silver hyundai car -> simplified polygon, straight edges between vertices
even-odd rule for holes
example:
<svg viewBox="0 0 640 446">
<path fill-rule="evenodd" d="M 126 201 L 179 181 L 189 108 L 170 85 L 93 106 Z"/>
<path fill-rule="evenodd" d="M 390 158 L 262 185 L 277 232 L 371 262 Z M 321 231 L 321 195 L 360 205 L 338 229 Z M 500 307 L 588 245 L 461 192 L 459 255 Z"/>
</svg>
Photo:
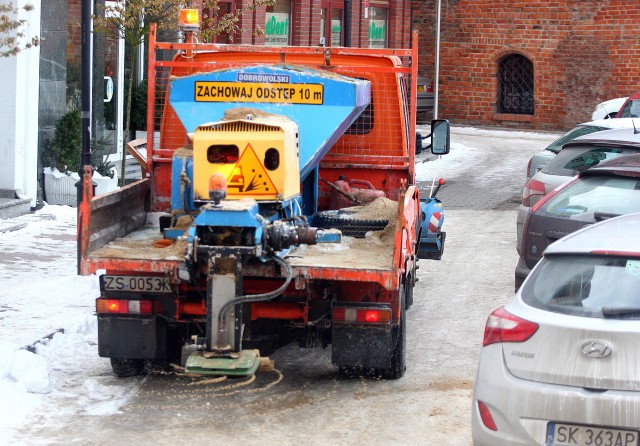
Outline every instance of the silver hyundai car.
<svg viewBox="0 0 640 446">
<path fill-rule="evenodd" d="M 472 408 L 472 437 L 475 445 L 563 445 L 639 445 L 640 436 L 640 214 L 628 214 L 588 226 L 551 244 L 512 301 L 492 313 L 487 321 L 474 390 Z"/>
</svg>

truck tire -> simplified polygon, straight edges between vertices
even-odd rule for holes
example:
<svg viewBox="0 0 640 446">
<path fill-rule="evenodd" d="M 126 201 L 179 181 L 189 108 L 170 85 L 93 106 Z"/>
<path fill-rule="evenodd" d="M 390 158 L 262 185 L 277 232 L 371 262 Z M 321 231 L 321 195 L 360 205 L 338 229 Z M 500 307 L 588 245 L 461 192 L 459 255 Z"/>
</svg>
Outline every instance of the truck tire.
<svg viewBox="0 0 640 446">
<path fill-rule="evenodd" d="M 414 301 L 414 286 L 412 283 L 413 279 L 412 275 L 407 278 L 407 283 L 405 286 L 405 310 L 409 309 L 412 305 Z M 414 269 L 413 274 L 415 274 L 415 270 Z"/>
<path fill-rule="evenodd" d="M 118 377 L 122 378 L 136 376 L 142 374 L 144 370 L 145 364 L 145 360 L 143 359 L 115 358 L 111 358 L 111 362 L 112 368 L 114 372 Z"/>
<path fill-rule="evenodd" d="M 378 219 L 374 220 L 367 220 L 351 218 L 348 213 L 342 213 L 336 210 L 318 212 L 314 217 L 313 223 L 316 227 L 325 229 L 332 228 L 341 230 L 343 235 L 359 238 L 364 238 L 366 233 L 370 231 L 379 231 L 385 229 L 389 220 Z"/>
<path fill-rule="evenodd" d="M 390 368 L 381 371 L 381 375 L 385 379 L 393 380 L 401 378 L 404 375 L 406 368 L 406 311 L 405 294 L 403 289 L 399 290 L 401 299 L 400 306 L 400 321 L 397 328 L 396 335 L 396 344 L 393 352 L 391 356 L 391 363 Z"/>
</svg>

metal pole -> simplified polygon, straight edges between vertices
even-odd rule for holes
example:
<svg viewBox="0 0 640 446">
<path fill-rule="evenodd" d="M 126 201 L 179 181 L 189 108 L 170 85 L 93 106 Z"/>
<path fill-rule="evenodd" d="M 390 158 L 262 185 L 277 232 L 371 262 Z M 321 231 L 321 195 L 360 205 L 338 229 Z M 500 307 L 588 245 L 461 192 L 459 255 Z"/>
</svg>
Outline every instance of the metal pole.
<svg viewBox="0 0 640 446">
<path fill-rule="evenodd" d="M 92 78 L 92 23 L 91 19 L 92 9 L 92 0 L 82 0 L 81 8 L 81 21 L 82 39 L 81 54 L 82 58 L 81 73 L 81 130 L 82 142 L 79 172 L 80 178 L 80 183 L 82 182 L 84 165 L 92 165 L 91 156 L 91 108 Z M 78 205 L 82 200 L 82 185 L 78 185 Z"/>
<path fill-rule="evenodd" d="M 91 110 L 92 76 L 92 23 L 91 19 L 92 11 L 92 0 L 82 0 L 81 7 L 81 36 L 82 40 L 81 47 L 81 132 L 82 142 L 80 164 L 78 173 L 80 178 L 76 185 L 77 190 L 78 222 L 80 222 L 80 205 L 83 200 L 83 189 L 84 165 L 92 166 L 91 155 Z M 77 237 L 77 249 L 78 275 L 80 272 L 81 264 L 81 237 Z"/>
<path fill-rule="evenodd" d="M 437 0 L 436 31 L 436 40 L 435 63 L 435 72 L 434 95 L 434 112 L 433 119 L 438 119 L 439 88 L 439 74 L 440 52 L 440 36 L 441 14 L 441 0 Z"/>
<path fill-rule="evenodd" d="M 344 0 L 344 46 L 349 48 L 351 45 L 351 0 Z"/>
</svg>

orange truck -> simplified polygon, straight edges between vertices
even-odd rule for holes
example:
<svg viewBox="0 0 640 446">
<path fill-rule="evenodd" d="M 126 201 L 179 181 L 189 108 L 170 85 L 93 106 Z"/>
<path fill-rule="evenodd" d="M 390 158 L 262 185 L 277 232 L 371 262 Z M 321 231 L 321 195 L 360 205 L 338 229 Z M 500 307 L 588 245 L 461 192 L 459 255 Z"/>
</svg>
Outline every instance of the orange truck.
<svg viewBox="0 0 640 446">
<path fill-rule="evenodd" d="M 344 371 L 353 368 L 372 370 L 391 380 L 402 377 L 406 367 L 406 309 L 411 305 L 424 218 L 415 176 L 416 113 L 417 39 L 414 35 L 413 49 L 382 49 L 295 47 L 283 48 L 195 43 L 188 37 L 185 43 L 158 42 L 154 26 L 149 37 L 148 90 L 148 129 L 159 129 L 159 138 L 147 140 L 143 179 L 104 195 L 93 197 L 89 167 L 83 179 L 83 199 L 79 206 L 78 237 L 79 270 L 82 275 L 100 273 L 100 295 L 96 300 L 100 357 L 108 357 L 118 377 L 142 373 L 148 360 L 182 364 L 188 372 L 215 375 L 246 375 L 254 373 L 260 358 L 293 341 L 305 348 L 330 346 L 332 362 Z M 448 152 L 449 125 L 446 121 L 432 122 L 432 153 Z M 173 60 L 159 60 L 159 53 L 175 53 Z"/>
</svg>

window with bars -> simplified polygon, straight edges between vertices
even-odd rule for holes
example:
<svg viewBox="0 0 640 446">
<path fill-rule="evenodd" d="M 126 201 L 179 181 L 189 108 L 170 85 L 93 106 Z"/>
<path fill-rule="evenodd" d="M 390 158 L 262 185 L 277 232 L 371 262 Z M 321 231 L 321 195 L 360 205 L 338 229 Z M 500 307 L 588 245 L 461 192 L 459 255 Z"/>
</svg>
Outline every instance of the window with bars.
<svg viewBox="0 0 640 446">
<path fill-rule="evenodd" d="M 525 114 L 530 115 L 534 115 L 534 76 L 533 63 L 526 57 L 519 54 L 512 54 L 503 58 L 499 63 L 498 76 L 498 113 Z"/>
</svg>

